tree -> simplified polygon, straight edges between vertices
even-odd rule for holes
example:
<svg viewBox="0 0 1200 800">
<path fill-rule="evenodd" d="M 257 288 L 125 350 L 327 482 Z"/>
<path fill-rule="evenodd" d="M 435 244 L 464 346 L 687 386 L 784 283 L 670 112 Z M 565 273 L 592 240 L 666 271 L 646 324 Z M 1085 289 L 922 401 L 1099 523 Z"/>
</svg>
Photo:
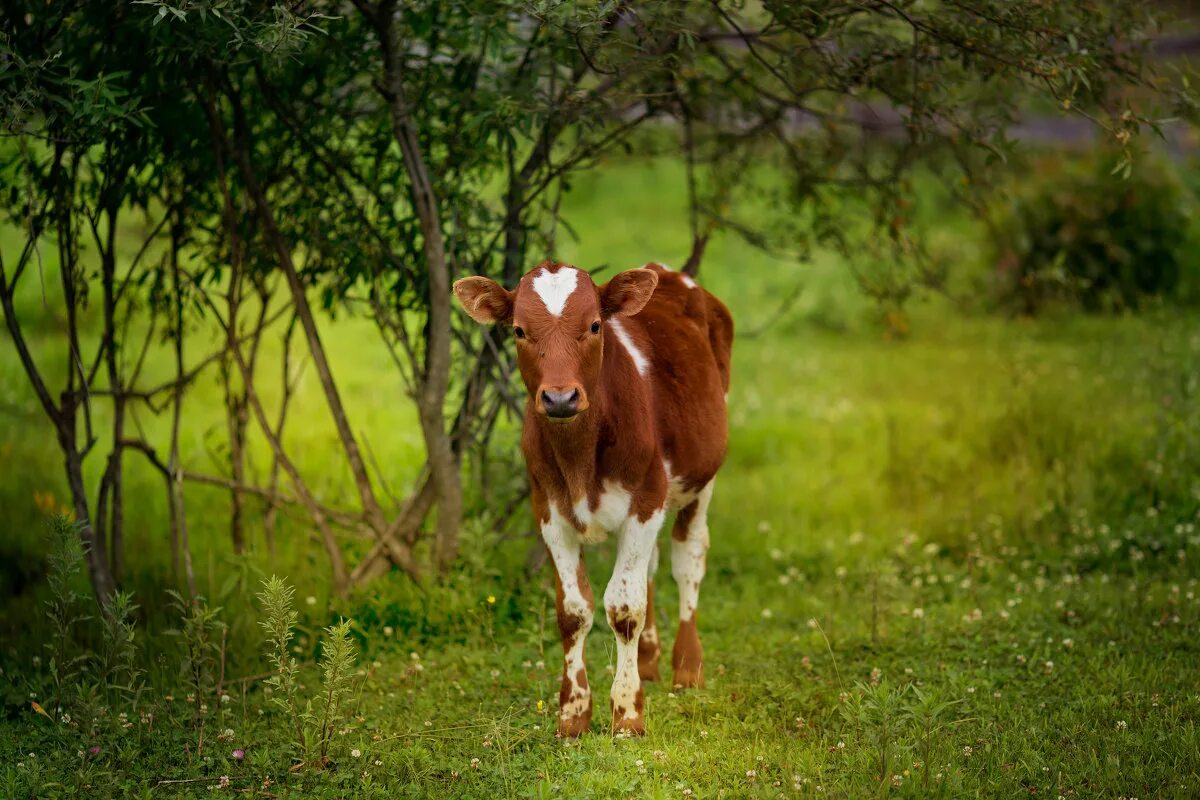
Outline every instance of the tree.
<svg viewBox="0 0 1200 800">
<path fill-rule="evenodd" d="M 189 574 L 183 484 L 191 479 L 231 491 L 231 541 L 241 549 L 247 498 L 304 516 L 325 549 L 339 591 L 398 566 L 415 578 L 453 563 L 464 506 L 463 459 L 486 450 L 498 417 L 522 410 L 500 332 L 479 330 L 451 312 L 449 285 L 456 276 L 487 273 L 511 284 L 529 264 L 555 254 L 559 199 L 573 175 L 623 147 L 661 147 L 686 157 L 693 245 L 686 269 L 696 272 L 713 231 L 726 229 L 762 246 L 795 251 L 840 241 L 848 203 L 865 209 L 898 253 L 920 252 L 907 226 L 908 174 L 919 163 L 970 177 L 967 199 L 1015 150 L 1006 133 L 1023 108 L 1042 106 L 1088 115 L 1133 157 L 1133 137 L 1163 103 L 1190 112 L 1190 101 L 1144 57 L 1155 18 L 1132 2 L 1045 3 L 1040 0 L 828 0 L 755 3 L 671 0 L 587 5 L 506 0 L 322 1 L 265 7 L 245 0 L 149 0 L 109 13 L 84 2 L 5 4 L 0 89 L 7 111 L 7 220 L 25 232 L 25 251 L 0 269 L 0 301 L 23 365 L 58 435 L 97 594 L 111 594 L 120 557 L 123 451 L 141 452 L 164 475 L 172 509 L 172 542 L 185 580 Z M 321 337 L 319 317 L 334 312 L 367 315 L 394 358 L 399 383 L 416 406 L 427 456 L 420 479 L 404 493 L 394 493 L 371 463 Z M 103 298 L 96 369 L 72 368 L 57 400 L 25 342 L 15 288 L 46 243 L 59 251 L 69 362 L 80 362 L 80 320 L 95 285 Z M 284 434 L 297 344 L 315 372 L 356 494 L 351 507 L 327 505 L 300 472 Z M 208 369 L 219 369 L 226 389 L 228 472 L 214 476 L 190 468 L 178 434 L 190 384 Z M 104 477 L 91 503 L 79 466 L 96 439 L 89 426 L 91 402 L 112 402 L 115 423 Z M 139 370 L 156 330 L 167 331 L 176 378 L 158 386 L 142 386 Z M 169 409 L 174 422 L 168 443 L 130 436 L 123 425 L 139 409 Z M 118 265 L 119 219 L 132 213 L 146 218 L 144 259 Z M 251 484 L 243 464 L 250 430 L 268 442 L 275 463 L 267 485 Z M 911 278 L 862 274 L 864 288 L 887 302 L 902 302 Z M 288 355 L 281 370 L 257 359 L 261 337 L 282 331 Z M 765 193 L 776 201 L 770 218 L 739 216 L 740 199 Z M 335 528 L 366 532 L 374 543 L 364 552 L 345 553 Z M 259 386 L 280 379 L 283 402 L 268 408 Z M 138 347 L 120 332 L 132 319 L 148 338 Z M 97 257 L 79 251 L 80 232 L 92 234 Z M 221 332 L 214 350 L 196 332 Z M 436 508 L 428 549 L 424 522 Z"/>
</svg>

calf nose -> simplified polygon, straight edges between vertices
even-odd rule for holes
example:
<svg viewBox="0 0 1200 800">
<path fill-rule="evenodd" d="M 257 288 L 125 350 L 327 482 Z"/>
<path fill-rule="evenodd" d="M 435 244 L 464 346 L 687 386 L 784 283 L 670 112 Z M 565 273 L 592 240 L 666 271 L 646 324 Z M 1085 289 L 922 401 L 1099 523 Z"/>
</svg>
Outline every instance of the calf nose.
<svg viewBox="0 0 1200 800">
<path fill-rule="evenodd" d="M 579 388 L 572 388 L 565 391 L 555 391 L 547 389 L 542 391 L 542 403 L 548 416 L 554 418 L 571 418 L 577 414 L 580 396 Z"/>
</svg>

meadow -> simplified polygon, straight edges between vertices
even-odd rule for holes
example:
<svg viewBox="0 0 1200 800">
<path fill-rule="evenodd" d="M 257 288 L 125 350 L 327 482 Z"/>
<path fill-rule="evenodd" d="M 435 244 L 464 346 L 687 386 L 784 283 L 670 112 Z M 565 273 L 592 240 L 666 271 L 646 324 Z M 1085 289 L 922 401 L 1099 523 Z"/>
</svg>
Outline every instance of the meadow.
<svg viewBox="0 0 1200 800">
<path fill-rule="evenodd" d="M 273 559 L 256 536 L 246 557 L 227 556 L 226 497 L 215 488 L 188 487 L 189 519 L 201 588 L 227 628 L 211 642 L 219 675 L 210 699 L 195 697 L 181 668 L 190 634 L 171 605 L 162 480 L 143 465 L 130 465 L 128 586 L 134 591 L 139 688 L 96 686 L 86 671 L 59 693 L 52 657 L 106 647 L 94 610 L 64 641 L 47 618 L 46 512 L 66 498 L 51 435 L 8 344 L 0 349 L 1 636 L 0 797 L 208 797 L 225 792 L 264 797 L 1016 797 L 1184 798 L 1200 795 L 1200 606 L 1196 597 L 1200 555 L 1200 326 L 1193 310 L 1156 305 L 1136 315 L 1094 316 L 1059 309 L 1032 320 L 987 313 L 934 293 L 912 299 L 900 337 L 854 284 L 855 255 L 819 251 L 803 264 L 773 259 L 728 235 L 713 240 L 700 280 L 729 304 L 737 320 L 729 455 L 711 507 L 712 546 L 699 608 L 708 687 L 674 692 L 668 679 L 648 687 L 645 738 L 611 738 L 603 709 L 615 647 L 601 615 L 587 642 L 597 709 L 591 733 L 574 742 L 554 738 L 560 660 L 550 568 L 526 572 L 535 541 L 527 512 L 498 529 L 483 490 L 472 492 L 461 566 L 443 581 L 416 586 L 396 571 L 344 600 L 334 597 L 311 531 L 287 522 Z M 560 240 L 562 259 L 615 271 L 653 260 L 679 263 L 689 248 L 678 166 L 668 161 L 609 165 L 576 181 L 563 209 L 579 238 Z M 357 659 L 345 701 L 351 713 L 332 733 L 325 768 L 293 770 L 292 723 L 269 684 L 259 591 L 272 573 L 296 587 L 298 689 L 305 698 L 320 693 L 324 628 L 347 616 Z M 365 431 L 384 474 L 404 486 L 418 467 L 421 442 L 412 413 L 367 326 L 341 313 L 322 321 L 355 428 Z M 322 468 L 334 440 L 312 375 L 305 376 L 290 437 L 304 448 L 303 469 L 331 502 L 351 491 L 348 476 Z M 945 199 L 926 209 L 925 234 L 967 283 L 989 269 L 976 227 Z M 202 385 L 187 417 L 186 460 L 209 468 L 205 431 L 221 424 L 217 384 Z M 665 554 L 657 583 L 656 621 L 670 645 L 676 596 Z M 37 351 L 53 366 L 54 321 L 30 293 L 21 307 L 35 319 Z M 501 429 L 491 476 L 519 473 L 515 420 Z M 31 709 L 62 693 L 88 715 L 57 723 Z M 591 583 L 602 588 L 614 555 L 611 541 L 587 551 Z"/>
</svg>

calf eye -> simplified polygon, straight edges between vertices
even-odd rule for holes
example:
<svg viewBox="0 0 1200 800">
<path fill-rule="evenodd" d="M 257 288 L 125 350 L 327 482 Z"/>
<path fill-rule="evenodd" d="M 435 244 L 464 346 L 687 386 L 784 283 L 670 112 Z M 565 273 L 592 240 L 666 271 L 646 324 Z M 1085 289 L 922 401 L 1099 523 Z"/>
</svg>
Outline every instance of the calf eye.
<svg viewBox="0 0 1200 800">
<path fill-rule="evenodd" d="M 521 327 L 517 326 L 514 329 L 514 334 L 516 338 L 521 339 L 525 338 L 525 333 Z"/>
<path fill-rule="evenodd" d="M 591 326 L 591 333 L 595 334 L 599 333 L 600 329 L 600 321 L 594 321 Z"/>
</svg>

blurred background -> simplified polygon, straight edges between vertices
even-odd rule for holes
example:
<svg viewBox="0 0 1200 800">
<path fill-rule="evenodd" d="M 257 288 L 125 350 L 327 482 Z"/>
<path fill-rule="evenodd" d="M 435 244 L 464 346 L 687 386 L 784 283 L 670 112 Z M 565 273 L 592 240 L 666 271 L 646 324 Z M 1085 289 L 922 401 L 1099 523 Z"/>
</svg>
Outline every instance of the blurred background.
<svg viewBox="0 0 1200 800">
<path fill-rule="evenodd" d="M 717 486 L 703 614 L 710 650 L 756 693 L 772 681 L 817 681 L 801 698 L 775 697 L 779 721 L 746 718 L 731 740 L 806 717 L 819 729 L 788 773 L 845 737 L 832 699 L 879 664 L 936 664 L 977 647 L 972 670 L 1011 629 L 973 639 L 972 614 L 1005 626 L 1020 594 L 1053 640 L 1116 640 L 1133 660 L 1063 676 L 1041 667 L 1020 713 L 1039 714 L 1033 699 L 1123 680 L 1168 651 L 1186 658 L 1194 610 L 1166 644 L 1143 626 L 1192 608 L 1194 521 L 1200 506 L 1200 200 L 1191 76 L 1200 40 L 1193 4 L 993 2 L 638 3 L 452 2 L 257 3 L 155 0 L 102 8 L 92 3 L 8 3 L 0 13 L 0 96 L 4 96 L 0 298 L 8 331 L 0 353 L 0 635 L 11 685 L 5 715 L 15 721 L 40 678 L 26 656 L 46 639 L 47 515 L 66 514 L 85 551 L 78 596 L 132 593 L 147 684 L 167 688 L 179 680 L 168 589 L 192 606 L 222 607 L 221 674 L 262 673 L 255 593 L 266 575 L 287 575 L 303 599 L 295 651 L 303 664 L 321 656 L 320 627 L 348 615 L 366 661 L 483 646 L 498 662 L 466 660 L 500 704 L 513 690 L 491 685 L 544 658 L 551 668 L 535 681 L 554 704 L 553 580 L 531 518 L 518 444 L 524 399 L 507 330 L 482 330 L 450 303 L 453 279 L 483 273 L 510 285 L 545 257 L 567 261 L 602 279 L 653 260 L 689 270 L 732 309 L 736 327 L 729 458 Z M 960 770 L 956 792 L 1031 785 L 1000 767 L 1017 759 L 998 744 L 992 784 Z M 1149 760 L 1132 785 L 1169 794 L 1188 771 Z M 842 792 L 890 781 L 864 750 L 862 776 L 846 767 Z M 1189 674 L 1178 664 L 1157 689 L 1182 696 Z M 590 555 L 594 582 L 603 586 L 612 543 Z M 1127 765 L 1093 771 L 1115 797 Z M 1069 708 L 1062 729 L 1091 728 L 1090 712 Z M 442 682 L 427 702 L 445 704 L 461 674 Z M 1170 739 L 1194 702 L 1153 733 Z M 751 628 L 771 645 L 767 655 L 740 635 Z M 79 626 L 83 644 L 103 638 L 96 625 Z M 670 631 L 671 587 L 658 613 Z M 923 627 L 939 606 L 948 628 Z M 1070 757 L 1034 742 L 1042 760 Z"/>
</svg>

